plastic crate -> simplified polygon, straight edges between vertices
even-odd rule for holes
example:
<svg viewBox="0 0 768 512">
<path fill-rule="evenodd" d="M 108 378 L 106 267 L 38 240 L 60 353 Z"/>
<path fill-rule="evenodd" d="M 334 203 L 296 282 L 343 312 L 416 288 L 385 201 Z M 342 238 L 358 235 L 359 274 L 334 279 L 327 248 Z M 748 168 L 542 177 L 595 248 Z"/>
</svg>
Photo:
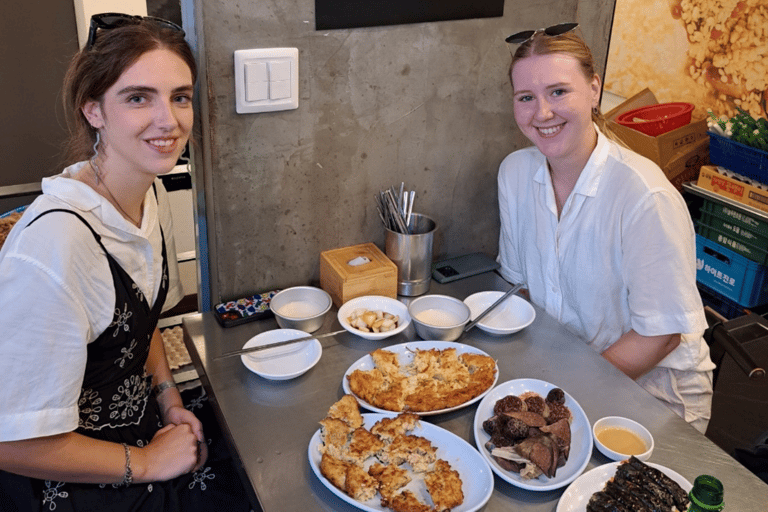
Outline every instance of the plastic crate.
<svg viewBox="0 0 768 512">
<path fill-rule="evenodd" d="M 751 307 L 763 304 L 768 302 L 768 267 L 759 264 L 697 233 L 696 237 L 697 255 L 697 281 L 745 307 Z"/>
<path fill-rule="evenodd" d="M 733 319 L 745 314 L 745 307 L 740 305 L 706 286 L 697 282 L 697 287 L 703 303 L 706 306 L 708 306 L 727 319 Z"/>
<path fill-rule="evenodd" d="M 708 239 L 728 248 L 741 255 L 761 265 L 768 265 L 768 250 L 765 237 L 756 242 L 755 240 L 747 241 L 744 235 L 738 227 L 734 230 L 732 225 L 703 211 L 701 217 L 697 223 L 697 232 Z"/>
<path fill-rule="evenodd" d="M 710 162 L 715 165 L 720 166 L 764 184 L 768 184 L 768 152 L 734 141 L 728 138 L 712 132 L 707 132 L 710 137 L 709 152 Z"/>
</svg>

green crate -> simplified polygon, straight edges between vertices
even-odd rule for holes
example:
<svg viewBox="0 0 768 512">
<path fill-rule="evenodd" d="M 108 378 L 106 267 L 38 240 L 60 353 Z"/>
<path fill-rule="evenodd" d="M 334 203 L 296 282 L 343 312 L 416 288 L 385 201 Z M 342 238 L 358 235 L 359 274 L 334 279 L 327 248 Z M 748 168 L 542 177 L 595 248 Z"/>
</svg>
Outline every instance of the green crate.
<svg viewBox="0 0 768 512">
<path fill-rule="evenodd" d="M 746 231 L 756 238 L 763 237 L 764 240 L 768 238 L 768 221 L 762 220 L 737 209 L 717 202 L 705 199 L 700 209 L 702 215 L 705 211 L 713 216 L 728 222 L 733 226 L 736 226 Z"/>
<path fill-rule="evenodd" d="M 749 237 L 745 236 L 747 230 L 717 217 L 706 212 L 702 211 L 701 216 L 697 223 L 697 232 L 704 237 L 721 245 L 761 265 L 768 265 L 768 238 L 762 236 L 757 238 L 751 233 Z"/>
</svg>

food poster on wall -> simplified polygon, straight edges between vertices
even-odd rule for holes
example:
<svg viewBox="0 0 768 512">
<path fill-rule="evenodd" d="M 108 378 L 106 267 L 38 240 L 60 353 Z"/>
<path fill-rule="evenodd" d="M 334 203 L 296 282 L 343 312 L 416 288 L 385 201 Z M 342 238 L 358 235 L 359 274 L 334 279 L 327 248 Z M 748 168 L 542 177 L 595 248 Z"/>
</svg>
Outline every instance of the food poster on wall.
<svg viewBox="0 0 768 512">
<path fill-rule="evenodd" d="M 707 109 L 719 116 L 733 117 L 739 106 L 754 117 L 766 117 L 766 104 L 768 100 L 768 0 L 616 0 L 614 18 L 606 67 L 605 90 L 622 98 L 629 98 L 646 88 L 651 90 L 659 102 L 685 101 L 695 104 L 695 116 L 707 115 Z"/>
</svg>

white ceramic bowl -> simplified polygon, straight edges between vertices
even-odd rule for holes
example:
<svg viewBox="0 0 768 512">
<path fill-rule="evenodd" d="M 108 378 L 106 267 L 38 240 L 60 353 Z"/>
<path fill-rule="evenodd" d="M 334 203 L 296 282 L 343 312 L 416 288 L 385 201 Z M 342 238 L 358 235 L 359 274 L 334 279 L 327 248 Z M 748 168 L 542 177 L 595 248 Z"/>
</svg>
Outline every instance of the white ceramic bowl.
<svg viewBox="0 0 768 512">
<path fill-rule="evenodd" d="M 274 380 L 288 380 L 302 375 L 315 365 L 320 359 L 322 352 L 322 347 L 319 340 L 314 339 L 283 346 L 241 355 L 241 360 L 248 369 L 265 379 Z M 307 336 L 307 332 L 294 329 L 276 329 L 264 332 L 250 339 L 242 348 L 246 348 L 278 342 Z"/>
<path fill-rule="evenodd" d="M 343 328 L 351 333 L 369 340 L 381 340 L 402 332 L 408 325 L 411 321 L 407 306 L 398 300 L 383 296 L 363 296 L 349 300 L 340 307 L 338 313 L 338 319 Z M 399 317 L 398 326 L 393 330 L 378 333 L 372 332 L 364 332 L 350 325 L 348 319 L 356 309 L 366 309 L 370 311 L 381 311 L 395 315 Z"/>
<path fill-rule="evenodd" d="M 320 288 L 308 286 L 298 286 L 285 289 L 277 293 L 270 301 L 270 307 L 279 326 L 284 329 L 297 329 L 307 333 L 311 333 L 319 329 L 323 324 L 325 316 L 332 306 L 332 300 L 329 294 Z"/>
<path fill-rule="evenodd" d="M 417 333 L 423 340 L 448 341 L 454 341 L 460 337 L 470 317 L 470 308 L 461 301 L 447 295 L 423 295 L 415 299 L 408 304 L 408 310 L 414 324 Z"/>
<path fill-rule="evenodd" d="M 645 461 L 649 459 L 654 449 L 654 441 L 652 436 L 648 430 L 639 423 L 633 420 L 627 418 L 615 416 L 611 416 L 598 419 L 593 426 L 593 432 L 594 442 L 600 452 L 607 457 L 615 461 L 622 461 L 629 458 L 631 454 L 624 454 L 613 450 L 604 445 L 599 439 L 598 434 L 603 430 L 607 428 L 622 428 L 630 431 L 639 437 L 645 445 L 647 450 L 640 454 L 635 454 L 635 457 L 640 460 Z"/>
<path fill-rule="evenodd" d="M 513 294 L 482 319 L 476 326 L 489 334 L 499 336 L 512 334 L 530 325 L 535 320 L 535 311 L 532 305 L 523 298 Z M 463 302 L 471 309 L 471 319 L 473 320 L 500 298 L 506 292 L 498 291 L 486 291 L 476 293 L 466 298 Z"/>
</svg>

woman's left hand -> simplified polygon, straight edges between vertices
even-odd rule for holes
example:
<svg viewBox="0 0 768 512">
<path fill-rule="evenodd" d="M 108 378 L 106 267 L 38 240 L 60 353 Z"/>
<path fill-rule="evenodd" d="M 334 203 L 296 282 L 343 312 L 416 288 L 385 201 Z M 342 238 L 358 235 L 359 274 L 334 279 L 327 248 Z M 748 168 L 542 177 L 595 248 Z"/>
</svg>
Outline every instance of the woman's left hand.
<svg viewBox="0 0 768 512">
<path fill-rule="evenodd" d="M 202 424 L 197 417 L 193 413 L 182 406 L 174 405 L 165 410 L 163 419 L 166 425 L 170 424 L 179 425 L 184 423 L 189 424 L 198 441 L 198 462 L 193 471 L 198 470 L 207 461 L 208 452 L 206 439 L 203 431 Z"/>
</svg>

